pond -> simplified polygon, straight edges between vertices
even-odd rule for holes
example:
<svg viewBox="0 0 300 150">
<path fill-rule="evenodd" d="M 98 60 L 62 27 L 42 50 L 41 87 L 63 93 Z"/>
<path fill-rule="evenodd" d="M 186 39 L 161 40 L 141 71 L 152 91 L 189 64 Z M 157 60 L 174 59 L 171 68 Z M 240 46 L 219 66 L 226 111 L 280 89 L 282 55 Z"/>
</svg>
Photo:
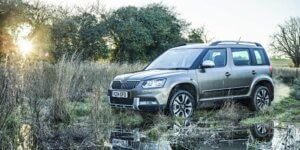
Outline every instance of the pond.
<svg viewBox="0 0 300 150">
<path fill-rule="evenodd" d="M 177 150 L 188 149 L 194 150 L 195 149 L 207 150 L 214 149 L 230 150 L 253 149 L 260 149 L 264 150 L 277 149 L 286 149 L 299 150 L 300 146 L 300 131 L 299 126 L 293 125 L 280 124 L 276 122 L 270 122 L 263 124 L 258 124 L 248 127 L 244 127 L 239 125 L 235 126 L 220 127 L 213 123 L 207 123 L 185 120 L 180 123 L 178 122 L 170 125 L 164 130 L 157 131 L 160 137 L 155 137 L 153 141 L 153 134 L 148 134 L 145 131 L 149 130 L 149 128 L 115 128 L 110 130 L 110 139 L 106 146 L 115 149 L 139 149 L 144 150 L 148 149 L 159 150 L 166 150 L 173 149 Z"/>
<path fill-rule="evenodd" d="M 194 150 L 198 149 L 205 150 L 214 150 L 218 149 L 227 150 L 239 150 L 243 149 L 247 150 L 251 149 L 272 150 L 300 150 L 300 124 L 290 124 L 280 123 L 276 121 L 272 121 L 261 124 L 257 124 L 245 126 L 241 125 L 239 122 L 213 121 L 204 121 L 192 119 L 187 120 L 179 119 L 173 122 L 167 121 L 162 121 L 162 124 L 158 124 L 151 119 L 147 118 L 141 124 L 133 126 L 125 126 L 121 125 L 116 127 L 107 127 L 108 136 L 103 136 L 102 139 L 90 139 L 94 136 L 82 135 L 78 136 L 83 130 L 90 131 L 90 129 L 81 127 L 63 131 L 57 131 L 55 136 L 51 138 L 49 136 L 50 141 L 44 140 L 46 141 L 41 142 L 47 145 L 46 149 L 70 149 L 74 141 L 78 146 L 71 148 L 80 149 L 124 149 L 155 150 Z M 19 150 L 28 149 L 32 146 L 28 136 L 31 129 L 30 125 L 24 124 L 21 131 L 21 136 L 23 136 L 21 144 L 18 148 Z M 104 141 L 103 144 L 94 145 L 92 141 Z M 92 135 L 94 133 L 88 132 Z"/>
</svg>

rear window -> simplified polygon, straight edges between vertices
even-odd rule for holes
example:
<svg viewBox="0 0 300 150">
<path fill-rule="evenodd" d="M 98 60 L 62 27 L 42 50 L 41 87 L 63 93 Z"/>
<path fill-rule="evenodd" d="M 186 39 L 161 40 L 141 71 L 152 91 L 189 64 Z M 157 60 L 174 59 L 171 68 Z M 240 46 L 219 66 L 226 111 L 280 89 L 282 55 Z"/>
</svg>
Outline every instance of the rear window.
<svg viewBox="0 0 300 150">
<path fill-rule="evenodd" d="M 257 66 L 258 65 L 266 65 L 267 63 L 265 54 L 262 49 L 254 49 L 254 53 Z"/>
<path fill-rule="evenodd" d="M 251 65 L 250 56 L 250 54 L 248 49 L 232 49 L 232 56 L 234 64 L 234 65 L 239 66 L 246 66 Z"/>
</svg>

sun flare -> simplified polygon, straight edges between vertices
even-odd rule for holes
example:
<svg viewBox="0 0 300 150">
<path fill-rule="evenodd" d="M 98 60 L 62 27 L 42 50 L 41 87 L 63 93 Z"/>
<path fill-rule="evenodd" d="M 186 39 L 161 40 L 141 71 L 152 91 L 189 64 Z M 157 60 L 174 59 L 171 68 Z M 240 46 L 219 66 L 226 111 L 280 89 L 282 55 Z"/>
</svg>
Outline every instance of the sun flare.
<svg viewBox="0 0 300 150">
<path fill-rule="evenodd" d="M 25 56 L 25 55 L 29 54 L 32 50 L 33 49 L 32 42 L 29 40 L 28 39 L 29 36 L 32 31 L 32 27 L 28 24 L 23 24 L 19 26 L 16 30 L 15 38 L 15 42 L 17 46 L 19 53 L 20 53 Z"/>
<path fill-rule="evenodd" d="M 17 41 L 17 44 L 19 48 L 20 53 L 23 55 L 25 55 L 31 52 L 32 50 L 32 43 L 30 41 L 23 39 L 21 39 Z"/>
</svg>

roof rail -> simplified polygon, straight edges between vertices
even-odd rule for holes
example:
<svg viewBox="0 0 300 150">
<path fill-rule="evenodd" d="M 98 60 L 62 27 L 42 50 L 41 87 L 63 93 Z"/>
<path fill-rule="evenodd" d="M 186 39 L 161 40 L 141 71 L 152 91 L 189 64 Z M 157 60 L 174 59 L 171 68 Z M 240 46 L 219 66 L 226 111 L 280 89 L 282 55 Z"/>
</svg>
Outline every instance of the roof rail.
<svg viewBox="0 0 300 150">
<path fill-rule="evenodd" d="M 231 40 L 233 41 L 228 40 L 226 41 L 217 41 L 210 44 L 210 46 L 214 46 L 224 43 L 224 44 L 228 43 L 241 44 L 239 43 L 244 44 L 252 44 L 258 47 L 262 47 L 263 46 L 259 43 L 255 42 L 241 41 L 237 41 Z"/>
</svg>

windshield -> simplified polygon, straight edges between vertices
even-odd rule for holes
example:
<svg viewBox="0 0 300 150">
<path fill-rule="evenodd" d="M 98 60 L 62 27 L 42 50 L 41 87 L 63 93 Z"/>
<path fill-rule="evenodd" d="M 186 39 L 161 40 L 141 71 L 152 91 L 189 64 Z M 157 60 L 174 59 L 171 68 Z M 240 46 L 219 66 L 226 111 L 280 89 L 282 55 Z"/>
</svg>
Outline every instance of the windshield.
<svg viewBox="0 0 300 150">
<path fill-rule="evenodd" d="M 174 50 L 169 50 L 164 53 L 152 62 L 145 70 L 162 69 L 186 69 L 190 68 L 193 63 L 202 51 L 204 49 L 172 49 Z"/>
</svg>

